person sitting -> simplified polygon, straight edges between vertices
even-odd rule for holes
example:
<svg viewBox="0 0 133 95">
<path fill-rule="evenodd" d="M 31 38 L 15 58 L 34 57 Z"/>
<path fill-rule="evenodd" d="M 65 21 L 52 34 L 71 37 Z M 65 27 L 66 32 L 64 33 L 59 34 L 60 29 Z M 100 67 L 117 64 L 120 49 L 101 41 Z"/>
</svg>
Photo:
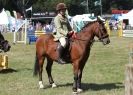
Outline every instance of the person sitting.
<svg viewBox="0 0 133 95">
<path fill-rule="evenodd" d="M 54 39 L 55 41 L 59 40 L 60 44 L 60 46 L 59 44 L 57 49 L 58 51 L 58 61 L 57 59 L 58 63 L 62 63 L 61 64 L 67 63 L 63 60 L 62 56 L 64 52 L 66 45 L 66 41 L 67 35 L 73 33 L 74 32 L 71 26 L 70 25 L 70 24 L 66 15 L 66 8 L 67 10 L 66 4 L 62 3 L 58 3 L 60 4 L 57 4 L 56 8 L 57 14 L 55 18 L 54 17 L 54 21 L 56 32 L 54 36 L 56 38 Z"/>
</svg>

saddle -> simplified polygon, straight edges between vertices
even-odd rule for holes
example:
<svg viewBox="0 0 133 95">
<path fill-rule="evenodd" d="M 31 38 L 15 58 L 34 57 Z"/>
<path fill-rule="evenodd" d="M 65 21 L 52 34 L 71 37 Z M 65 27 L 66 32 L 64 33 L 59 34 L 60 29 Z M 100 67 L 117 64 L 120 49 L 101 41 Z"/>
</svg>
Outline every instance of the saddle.
<svg viewBox="0 0 133 95">
<path fill-rule="evenodd" d="M 62 59 L 67 63 L 71 63 L 71 55 L 70 57 L 71 48 L 73 40 L 74 39 L 76 38 L 76 34 L 73 32 L 69 33 L 68 34 L 66 40 L 66 46 L 63 52 Z M 60 42 L 58 41 L 60 40 L 56 40 L 57 44 L 56 51 L 57 49 L 57 48 L 61 46 Z"/>
</svg>

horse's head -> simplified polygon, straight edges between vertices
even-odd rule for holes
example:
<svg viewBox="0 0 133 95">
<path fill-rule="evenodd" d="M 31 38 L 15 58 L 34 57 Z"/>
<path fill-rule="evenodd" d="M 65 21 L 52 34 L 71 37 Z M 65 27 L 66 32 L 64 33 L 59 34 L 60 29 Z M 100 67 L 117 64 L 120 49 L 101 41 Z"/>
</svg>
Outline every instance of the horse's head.
<svg viewBox="0 0 133 95">
<path fill-rule="evenodd" d="M 104 45 L 111 43 L 110 42 L 109 36 L 107 30 L 105 26 L 105 22 L 103 18 L 102 20 L 100 17 L 97 17 L 97 22 L 98 22 L 96 27 L 95 25 L 96 29 L 95 27 L 96 31 L 95 29 L 95 34 Z"/>
<path fill-rule="evenodd" d="M 5 52 L 9 51 L 11 47 L 7 40 L 4 40 L 0 41 L 0 49 L 4 51 Z"/>
</svg>

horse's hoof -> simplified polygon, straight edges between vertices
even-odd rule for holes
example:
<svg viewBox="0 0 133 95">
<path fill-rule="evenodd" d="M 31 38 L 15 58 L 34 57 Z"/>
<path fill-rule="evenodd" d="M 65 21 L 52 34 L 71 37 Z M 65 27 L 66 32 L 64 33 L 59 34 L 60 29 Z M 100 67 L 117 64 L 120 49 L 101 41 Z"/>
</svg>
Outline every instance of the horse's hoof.
<svg viewBox="0 0 133 95">
<path fill-rule="evenodd" d="M 39 81 L 39 88 L 42 89 L 44 88 L 43 82 L 41 81 Z"/>
<path fill-rule="evenodd" d="M 52 88 L 56 88 L 58 86 L 54 83 L 52 83 Z"/>
<path fill-rule="evenodd" d="M 44 89 L 44 86 L 42 85 L 41 84 L 39 88 L 41 89 Z"/>
<path fill-rule="evenodd" d="M 77 90 L 78 94 L 79 93 L 83 92 L 83 90 L 79 88 Z"/>
<path fill-rule="evenodd" d="M 77 95 L 79 93 L 74 91 L 73 94 L 73 95 Z"/>
</svg>

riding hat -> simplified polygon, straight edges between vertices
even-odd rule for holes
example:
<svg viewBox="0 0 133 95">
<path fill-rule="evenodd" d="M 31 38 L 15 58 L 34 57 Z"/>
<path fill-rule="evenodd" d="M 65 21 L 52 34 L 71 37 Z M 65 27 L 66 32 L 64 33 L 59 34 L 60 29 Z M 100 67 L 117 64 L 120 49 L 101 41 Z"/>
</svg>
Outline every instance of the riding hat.
<svg viewBox="0 0 133 95">
<path fill-rule="evenodd" d="M 66 4 L 62 3 L 58 3 L 60 4 L 57 4 L 56 9 L 56 11 L 63 10 L 63 9 L 67 9 Z"/>
</svg>

